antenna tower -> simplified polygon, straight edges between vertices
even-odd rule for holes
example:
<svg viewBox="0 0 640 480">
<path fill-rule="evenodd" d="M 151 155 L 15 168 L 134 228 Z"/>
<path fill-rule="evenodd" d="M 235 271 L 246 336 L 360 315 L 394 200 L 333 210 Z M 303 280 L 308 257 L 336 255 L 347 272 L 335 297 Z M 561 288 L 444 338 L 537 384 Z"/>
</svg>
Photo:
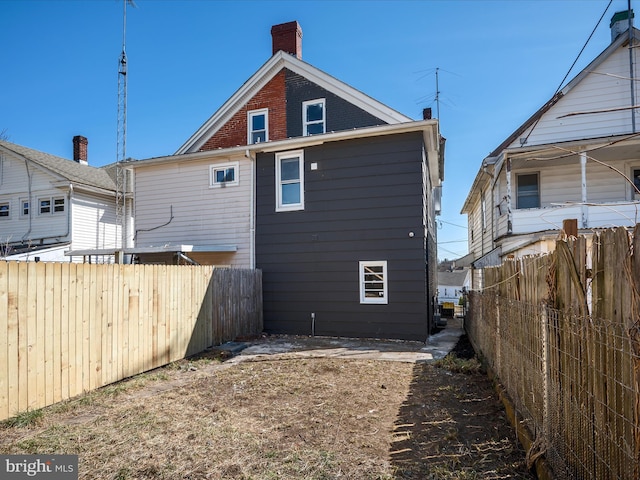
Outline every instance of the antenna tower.
<svg viewBox="0 0 640 480">
<path fill-rule="evenodd" d="M 436 112 L 437 118 L 439 121 L 440 117 L 440 104 L 439 77 L 439 69 L 438 66 L 435 70 L 435 75 L 436 93 L 435 97 L 436 107 Z"/>
<path fill-rule="evenodd" d="M 121 248 L 125 248 L 127 243 L 126 212 L 126 173 L 123 163 L 126 159 L 127 101 L 127 67 L 126 44 L 126 16 L 128 4 L 135 6 L 132 0 L 123 0 L 123 26 L 122 49 L 119 61 L 118 72 L 118 97 L 117 120 L 117 148 L 116 171 L 116 225 L 120 227 L 121 231 Z"/>
</svg>

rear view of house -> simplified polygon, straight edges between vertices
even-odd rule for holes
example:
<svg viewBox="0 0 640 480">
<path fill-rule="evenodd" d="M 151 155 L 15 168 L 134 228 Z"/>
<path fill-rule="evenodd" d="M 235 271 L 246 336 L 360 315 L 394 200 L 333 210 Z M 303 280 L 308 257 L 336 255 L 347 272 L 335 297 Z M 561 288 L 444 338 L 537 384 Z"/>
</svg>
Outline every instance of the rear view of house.
<svg viewBox="0 0 640 480">
<path fill-rule="evenodd" d="M 194 261 L 263 269 L 264 326 L 268 332 L 396 338 L 425 340 L 431 329 L 436 293 L 436 238 L 435 215 L 439 213 L 444 156 L 438 121 L 428 115 L 416 122 L 302 60 L 302 27 L 294 21 L 272 27 L 272 57 L 231 96 L 172 156 L 134 162 L 136 202 L 136 248 L 142 258 L 156 248 L 170 249 Z M 181 245 L 191 245 L 192 251 L 179 250 Z M 168 188 L 177 195 L 165 195 Z"/>
</svg>

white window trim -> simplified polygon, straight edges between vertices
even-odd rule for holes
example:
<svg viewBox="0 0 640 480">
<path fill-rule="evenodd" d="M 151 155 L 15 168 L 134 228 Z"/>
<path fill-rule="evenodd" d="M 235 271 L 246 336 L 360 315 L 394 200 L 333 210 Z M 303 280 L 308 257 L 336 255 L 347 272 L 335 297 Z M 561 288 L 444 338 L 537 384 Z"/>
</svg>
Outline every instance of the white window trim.
<svg viewBox="0 0 640 480">
<path fill-rule="evenodd" d="M 1 201 L 0 204 L 0 206 L 7 206 L 7 215 L 5 216 L 0 216 L 0 221 L 3 220 L 7 220 L 11 218 L 12 214 L 11 201 Z"/>
<path fill-rule="evenodd" d="M 275 156 L 275 168 L 276 200 L 276 212 L 304 210 L 304 154 L 303 150 L 295 150 L 297 151 L 278 152 Z M 282 204 L 282 189 L 281 170 L 280 166 L 282 160 L 295 158 L 298 157 L 300 177 L 299 179 L 300 189 L 300 202 L 293 204 Z"/>
<path fill-rule="evenodd" d="M 388 274 L 387 261 L 359 261 L 359 278 L 360 304 L 388 304 L 389 297 L 388 284 Z M 366 284 L 365 277 L 365 271 L 368 266 L 383 266 L 383 297 L 366 297 L 365 284 Z"/>
<path fill-rule="evenodd" d="M 239 185 L 239 162 L 230 162 L 222 164 L 213 164 L 209 166 L 209 184 L 210 188 L 219 188 L 226 187 L 235 186 Z M 235 172 L 234 175 L 234 180 L 232 181 L 217 182 L 215 172 L 221 170 L 225 170 L 229 168 L 233 168 Z"/>
<path fill-rule="evenodd" d="M 51 197 L 38 197 L 37 202 L 37 209 L 38 215 L 47 215 L 62 214 L 66 211 L 67 207 L 67 202 L 64 196 L 53 196 Z M 49 207 L 50 211 L 48 212 L 42 212 L 41 205 L 41 201 L 50 201 Z M 55 211 L 56 203 L 55 205 L 56 200 L 63 200 L 63 211 Z M 32 207 L 30 205 L 30 210 Z"/>
<path fill-rule="evenodd" d="M 541 179 L 540 172 L 536 171 L 531 172 L 522 172 L 516 174 L 516 209 L 522 210 L 531 209 L 542 208 L 541 183 Z M 531 175 L 536 175 L 537 179 L 537 193 L 538 207 L 520 207 L 520 193 L 519 176 L 529 176 Z"/>
<path fill-rule="evenodd" d="M 303 136 L 309 136 L 307 129 L 308 125 L 322 123 L 323 127 L 323 133 L 326 133 L 326 99 L 322 98 L 318 99 L 311 100 L 302 102 L 302 118 L 303 132 Z M 307 106 L 310 105 L 318 104 L 318 103 L 322 104 L 322 112 L 323 114 L 322 121 L 307 122 Z"/>
<path fill-rule="evenodd" d="M 252 125 L 252 117 L 260 115 L 265 115 L 265 142 L 269 142 L 269 121 L 268 108 L 263 109 L 253 110 L 248 112 L 247 121 L 247 144 L 253 144 L 252 139 L 252 132 L 253 134 Z"/>
<path fill-rule="evenodd" d="M 640 193 L 635 192 L 634 183 L 634 175 L 633 175 L 635 170 L 640 170 L 640 166 L 632 166 L 630 170 L 630 177 L 632 184 L 631 186 L 630 184 L 631 196 L 631 200 L 640 200 Z"/>
<path fill-rule="evenodd" d="M 32 205 L 30 201 L 26 198 L 20 198 L 19 201 L 19 206 L 20 212 L 19 216 L 22 218 L 28 218 L 30 214 L 32 211 Z M 28 203 L 29 205 L 29 213 L 24 214 L 24 203 Z"/>
</svg>

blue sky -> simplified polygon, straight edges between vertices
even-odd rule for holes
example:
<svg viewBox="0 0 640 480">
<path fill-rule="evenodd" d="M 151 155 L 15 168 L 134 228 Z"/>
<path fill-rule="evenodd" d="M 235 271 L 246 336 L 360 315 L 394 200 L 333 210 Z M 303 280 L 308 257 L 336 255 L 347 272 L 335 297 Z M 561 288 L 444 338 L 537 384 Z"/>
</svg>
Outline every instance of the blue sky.
<svg viewBox="0 0 640 480">
<path fill-rule="evenodd" d="M 436 72 L 438 68 L 441 132 L 447 138 L 443 210 L 438 234 L 440 259 L 459 257 L 467 252 L 466 217 L 459 213 L 482 159 L 552 96 L 607 7 L 610 0 L 516 0 L 310 1 L 135 0 L 136 8 L 127 9 L 128 98 L 127 156 L 138 159 L 173 154 L 271 55 L 270 27 L 296 19 L 303 29 L 303 60 L 412 118 L 420 120 L 423 108 L 431 107 L 436 116 Z M 89 139 L 89 163 L 98 167 L 116 161 L 118 61 L 122 44 L 122 0 L 0 0 L 0 43 L 3 47 L 0 75 L 0 128 L 11 142 L 71 159 L 73 135 L 83 135 Z M 610 43 L 609 21 L 614 12 L 627 9 L 627 0 L 614 0 L 570 75 L 570 80 Z"/>
</svg>

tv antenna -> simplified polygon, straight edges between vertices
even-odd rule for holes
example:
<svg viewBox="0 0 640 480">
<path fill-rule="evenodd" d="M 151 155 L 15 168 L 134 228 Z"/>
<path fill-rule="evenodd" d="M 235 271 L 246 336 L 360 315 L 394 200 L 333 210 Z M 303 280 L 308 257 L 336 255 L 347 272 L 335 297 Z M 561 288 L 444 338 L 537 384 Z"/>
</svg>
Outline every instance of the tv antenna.
<svg viewBox="0 0 640 480">
<path fill-rule="evenodd" d="M 116 228 L 120 227 L 121 241 L 120 248 L 126 248 L 128 234 L 127 230 L 126 209 L 126 195 L 127 191 L 126 172 L 123 164 L 126 160 L 127 100 L 127 70 L 126 39 L 126 17 L 128 4 L 135 7 L 133 0 L 123 0 L 123 26 L 122 49 L 118 66 L 118 95 L 117 118 L 117 147 L 116 170 Z"/>
</svg>

